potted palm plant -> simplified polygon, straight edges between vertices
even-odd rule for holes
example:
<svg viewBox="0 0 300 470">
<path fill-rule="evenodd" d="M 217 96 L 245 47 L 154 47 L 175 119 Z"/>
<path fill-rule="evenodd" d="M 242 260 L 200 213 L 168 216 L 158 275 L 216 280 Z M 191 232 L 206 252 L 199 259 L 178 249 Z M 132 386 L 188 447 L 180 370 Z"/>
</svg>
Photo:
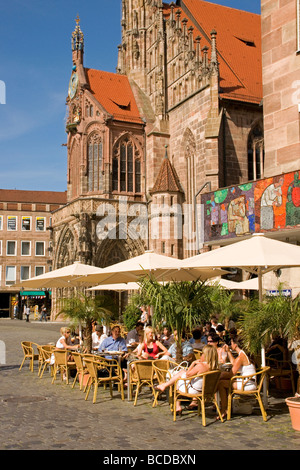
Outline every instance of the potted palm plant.
<svg viewBox="0 0 300 470">
<path fill-rule="evenodd" d="M 182 337 L 185 330 L 190 330 L 207 319 L 213 310 L 213 304 L 211 300 L 211 293 L 214 288 L 200 281 L 168 283 L 163 285 L 150 278 L 146 278 L 141 281 L 141 295 L 144 296 L 144 303 L 153 306 L 153 311 L 152 320 L 153 326 L 160 326 L 164 323 L 168 324 L 173 331 L 177 330 L 176 341 L 176 362 L 181 364 L 182 358 Z"/>
<path fill-rule="evenodd" d="M 77 293 L 74 297 L 61 299 L 61 309 L 57 316 L 62 315 L 67 319 L 72 321 L 75 324 L 85 325 L 85 332 L 87 352 L 90 352 L 92 348 L 92 325 L 95 320 L 102 323 L 108 323 L 116 318 L 118 313 L 118 309 L 111 296 L 105 295 L 100 295 L 95 297 L 81 293 Z"/>
</svg>

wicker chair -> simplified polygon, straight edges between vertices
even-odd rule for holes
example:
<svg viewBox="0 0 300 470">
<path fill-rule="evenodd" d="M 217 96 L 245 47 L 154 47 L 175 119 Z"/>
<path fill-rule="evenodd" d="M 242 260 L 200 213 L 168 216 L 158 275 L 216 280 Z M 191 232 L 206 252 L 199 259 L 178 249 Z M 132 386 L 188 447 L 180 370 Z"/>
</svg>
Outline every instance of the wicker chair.
<svg viewBox="0 0 300 470">
<path fill-rule="evenodd" d="M 249 396 L 257 399 L 259 404 L 262 415 L 264 421 L 267 421 L 267 415 L 263 403 L 261 396 L 261 392 L 263 383 L 270 369 L 270 367 L 265 366 L 259 371 L 254 374 L 246 376 L 242 376 L 238 375 L 231 378 L 229 387 L 228 396 L 228 401 L 227 420 L 231 419 L 232 400 L 234 396 L 244 397 Z M 245 386 L 250 382 L 248 381 L 255 381 L 257 385 L 254 390 L 245 390 Z M 241 381 L 241 389 L 237 390 L 233 388 L 233 385 L 237 380 Z"/>
<path fill-rule="evenodd" d="M 83 381 L 85 381 L 84 390 L 83 388 L 84 393 L 85 393 L 89 384 L 89 376 L 85 362 L 85 359 L 89 359 L 98 362 L 100 365 L 100 363 L 103 359 L 103 357 L 96 355 L 92 353 L 82 353 L 82 359 L 83 365 L 85 369 L 85 375 L 87 375 L 87 379 Z M 106 388 L 106 382 L 102 385 L 104 385 L 104 388 Z"/>
<path fill-rule="evenodd" d="M 97 393 L 99 385 L 108 383 L 110 387 L 110 394 L 113 398 L 113 389 L 112 387 L 114 383 L 118 383 L 121 393 L 121 397 L 124 401 L 124 390 L 122 373 L 121 368 L 117 360 L 111 359 L 97 359 L 84 356 L 84 363 L 89 376 L 86 393 L 85 400 L 89 399 L 88 398 L 91 387 L 94 386 L 93 403 L 96 403 L 97 397 Z M 98 370 L 106 370 L 108 375 L 101 377 L 98 376 Z"/>
<path fill-rule="evenodd" d="M 38 376 L 40 376 L 40 374 L 42 367 L 43 361 L 41 348 L 44 346 L 40 345 L 37 344 L 36 346 L 38 353 Z"/>
<path fill-rule="evenodd" d="M 74 361 L 69 361 L 68 359 L 69 355 L 69 351 L 68 350 L 60 349 L 55 349 L 53 352 L 55 360 L 54 363 L 54 369 L 52 383 L 53 384 L 56 379 L 57 375 L 57 372 L 60 372 L 61 378 L 62 381 L 63 379 L 63 375 L 65 372 L 66 376 L 66 383 L 69 384 L 69 374 L 70 370 L 75 368 L 76 366 Z"/>
<path fill-rule="evenodd" d="M 266 357 L 266 365 L 270 367 L 270 369 L 268 372 L 268 376 L 269 380 L 273 378 L 286 378 L 290 380 L 291 382 L 293 395 L 295 395 L 295 386 L 294 373 L 291 362 L 287 361 L 283 361 L 271 358 Z"/>
<path fill-rule="evenodd" d="M 81 391 L 83 388 L 84 380 L 84 376 L 88 374 L 86 366 L 83 360 L 83 357 L 81 353 L 77 352 L 72 352 L 72 356 L 74 360 L 76 368 L 76 373 L 72 386 L 72 388 L 74 388 L 78 378 L 79 380 L 79 387 Z"/>
<path fill-rule="evenodd" d="M 136 406 L 139 392 L 145 385 L 150 387 L 154 396 L 155 396 L 155 392 L 154 388 L 153 377 L 154 370 L 152 366 L 153 366 L 153 360 L 139 360 L 134 362 L 134 374 L 133 378 L 131 378 L 129 386 L 136 385 L 135 395 L 134 406 Z"/>
<path fill-rule="evenodd" d="M 205 404 L 208 402 L 212 402 L 215 406 L 219 415 L 220 420 L 223 422 L 223 419 L 216 399 L 216 395 L 220 377 L 221 373 L 221 370 L 211 371 L 201 374 L 198 374 L 188 378 L 180 378 L 175 382 L 174 387 L 174 405 L 179 398 L 190 399 L 197 399 L 198 403 L 198 414 L 202 413 L 202 425 L 206 426 Z M 189 385 L 192 379 L 197 377 L 202 377 L 202 390 L 196 394 L 192 394 L 188 392 Z M 184 381 L 185 387 L 185 391 L 178 390 L 177 385 L 179 380 Z M 174 406 L 173 413 L 173 418 L 176 422 L 176 406 Z"/>
<path fill-rule="evenodd" d="M 34 370 L 34 360 L 38 360 L 39 358 L 39 354 L 36 354 L 33 347 L 34 343 L 27 341 L 22 341 L 21 344 L 23 350 L 24 356 L 23 360 L 20 366 L 19 370 L 21 370 L 25 362 L 25 360 L 29 360 L 30 361 L 29 366 L 30 371 L 33 372 Z"/>
<path fill-rule="evenodd" d="M 196 360 L 200 359 L 202 355 L 202 351 L 197 349 L 194 349 L 194 353 Z"/>
<path fill-rule="evenodd" d="M 167 381 L 168 379 L 167 375 L 172 365 L 175 363 L 169 360 L 158 359 L 153 361 L 153 382 L 157 381 L 159 385 Z M 172 410 L 172 398 L 173 396 L 172 389 L 171 387 L 165 390 L 167 391 L 169 403 Z M 155 390 L 154 393 L 154 398 L 153 405 L 151 406 L 155 407 L 158 403 L 158 397 L 162 392 L 158 391 L 160 390 Z"/>
<path fill-rule="evenodd" d="M 39 353 L 41 357 L 39 360 L 40 364 L 39 373 L 39 378 L 42 378 L 45 370 L 47 368 L 49 368 L 51 372 L 51 375 L 53 375 L 53 370 L 54 366 L 55 365 L 51 364 L 51 359 L 54 348 L 54 346 L 48 345 L 44 345 L 37 348 L 39 349 Z"/>
</svg>

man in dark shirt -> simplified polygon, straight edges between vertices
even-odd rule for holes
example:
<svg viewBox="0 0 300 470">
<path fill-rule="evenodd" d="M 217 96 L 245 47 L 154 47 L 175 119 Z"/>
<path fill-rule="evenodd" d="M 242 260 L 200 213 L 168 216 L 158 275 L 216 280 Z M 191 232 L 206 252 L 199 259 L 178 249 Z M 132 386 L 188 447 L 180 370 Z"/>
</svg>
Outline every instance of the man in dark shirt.
<svg viewBox="0 0 300 470">
<path fill-rule="evenodd" d="M 143 329 L 144 328 L 144 324 L 142 322 L 138 321 L 134 329 L 128 332 L 126 339 L 126 344 L 127 348 L 129 346 L 133 348 L 135 348 L 138 346 L 139 342 L 139 334 Z"/>
</svg>

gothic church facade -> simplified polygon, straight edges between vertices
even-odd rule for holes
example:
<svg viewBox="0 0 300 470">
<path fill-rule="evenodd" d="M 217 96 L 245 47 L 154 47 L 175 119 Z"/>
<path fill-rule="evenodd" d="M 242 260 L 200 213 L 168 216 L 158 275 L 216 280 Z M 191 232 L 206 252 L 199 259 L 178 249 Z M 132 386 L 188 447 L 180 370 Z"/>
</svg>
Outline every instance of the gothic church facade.
<svg viewBox="0 0 300 470">
<path fill-rule="evenodd" d="M 66 128 L 67 134 L 68 169 L 67 204 L 54 212 L 52 221 L 53 269 L 58 268 L 76 261 L 103 267 L 143 253 L 147 249 L 178 258 L 190 257 L 199 250 L 199 225 L 202 219 L 198 209 L 199 195 L 209 191 L 263 177 L 263 145 L 260 16 L 198 0 L 179 0 L 175 3 L 164 3 L 160 0 L 121 0 L 122 14 L 121 20 L 122 36 L 115 73 L 106 72 L 95 68 L 87 68 L 84 63 L 84 36 L 78 21 L 72 36 L 72 69 L 67 99 L 68 115 Z"/>
</svg>

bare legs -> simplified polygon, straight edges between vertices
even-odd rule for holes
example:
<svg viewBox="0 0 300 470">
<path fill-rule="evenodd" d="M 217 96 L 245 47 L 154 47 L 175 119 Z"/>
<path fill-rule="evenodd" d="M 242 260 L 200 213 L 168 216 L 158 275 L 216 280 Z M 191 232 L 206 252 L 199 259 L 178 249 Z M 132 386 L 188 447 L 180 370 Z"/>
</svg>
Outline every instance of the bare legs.
<svg viewBox="0 0 300 470">
<path fill-rule="evenodd" d="M 156 386 L 156 389 L 161 391 L 164 392 L 166 388 L 170 387 L 171 386 L 179 379 L 183 376 L 185 377 L 186 372 L 185 370 L 181 370 L 172 377 L 171 379 L 164 383 Z M 181 408 L 180 401 L 177 400 L 176 403 L 176 411 L 179 415 L 180 414 L 182 410 Z"/>
<path fill-rule="evenodd" d="M 176 380 L 177 380 L 182 377 L 182 375 L 186 373 L 187 372 L 183 369 L 174 375 L 171 379 L 164 383 L 156 386 L 157 389 L 163 392 L 167 388 L 174 384 Z"/>
</svg>

